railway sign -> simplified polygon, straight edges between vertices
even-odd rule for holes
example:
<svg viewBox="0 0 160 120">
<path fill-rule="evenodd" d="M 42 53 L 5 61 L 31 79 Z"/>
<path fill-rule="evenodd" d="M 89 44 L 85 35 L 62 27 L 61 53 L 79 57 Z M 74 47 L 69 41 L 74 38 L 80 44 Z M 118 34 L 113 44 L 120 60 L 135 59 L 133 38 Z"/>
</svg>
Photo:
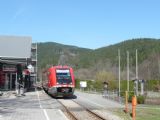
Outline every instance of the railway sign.
<svg viewBox="0 0 160 120">
<path fill-rule="evenodd" d="M 80 87 L 82 88 L 86 88 L 87 86 L 87 82 L 85 81 L 80 81 Z"/>
</svg>

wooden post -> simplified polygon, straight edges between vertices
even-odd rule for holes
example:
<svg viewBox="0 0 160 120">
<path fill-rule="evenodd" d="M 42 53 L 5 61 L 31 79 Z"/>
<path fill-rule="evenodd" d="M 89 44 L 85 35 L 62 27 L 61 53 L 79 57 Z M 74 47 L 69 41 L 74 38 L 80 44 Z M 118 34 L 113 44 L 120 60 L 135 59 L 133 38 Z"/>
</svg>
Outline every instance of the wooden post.
<svg viewBox="0 0 160 120">
<path fill-rule="evenodd" d="M 128 91 L 125 91 L 125 112 L 128 113 Z"/>
</svg>

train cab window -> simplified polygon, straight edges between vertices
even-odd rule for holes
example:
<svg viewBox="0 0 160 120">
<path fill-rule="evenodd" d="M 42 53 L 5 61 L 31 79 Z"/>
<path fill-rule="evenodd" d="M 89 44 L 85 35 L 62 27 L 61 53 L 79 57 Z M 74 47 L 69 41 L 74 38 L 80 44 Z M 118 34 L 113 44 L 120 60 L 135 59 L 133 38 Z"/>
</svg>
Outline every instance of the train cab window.
<svg viewBox="0 0 160 120">
<path fill-rule="evenodd" d="M 57 83 L 60 84 L 71 84 L 72 83 L 71 76 L 69 70 L 56 70 Z"/>
</svg>

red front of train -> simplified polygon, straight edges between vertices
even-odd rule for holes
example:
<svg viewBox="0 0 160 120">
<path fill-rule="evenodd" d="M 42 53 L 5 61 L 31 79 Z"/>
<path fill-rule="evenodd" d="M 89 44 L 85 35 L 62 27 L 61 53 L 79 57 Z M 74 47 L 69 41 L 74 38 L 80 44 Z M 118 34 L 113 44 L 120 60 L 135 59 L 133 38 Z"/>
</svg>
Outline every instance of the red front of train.
<svg viewBox="0 0 160 120">
<path fill-rule="evenodd" d="M 51 66 L 53 67 L 49 68 L 47 72 L 45 72 L 46 77 L 43 78 L 43 87 L 45 90 L 46 91 L 53 96 L 60 97 L 69 96 L 73 96 L 75 85 L 75 80 L 73 70 L 71 67 L 67 66 Z"/>
</svg>

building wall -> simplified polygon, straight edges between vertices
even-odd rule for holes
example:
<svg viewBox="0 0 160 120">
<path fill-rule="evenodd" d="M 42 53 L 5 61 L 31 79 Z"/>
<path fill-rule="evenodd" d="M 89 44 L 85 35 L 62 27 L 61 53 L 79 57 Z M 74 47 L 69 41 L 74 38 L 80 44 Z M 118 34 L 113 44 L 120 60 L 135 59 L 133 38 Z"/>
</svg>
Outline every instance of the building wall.
<svg viewBox="0 0 160 120">
<path fill-rule="evenodd" d="M 24 68 L 24 66 L 28 65 L 31 61 L 31 52 L 32 38 L 30 37 L 12 36 L 0 36 L 0 90 L 3 89 L 8 89 L 6 90 L 15 89 L 17 76 L 17 65 L 20 64 L 23 66 L 22 72 Z M 4 67 L 5 65 L 6 69 L 4 69 Z"/>
</svg>

